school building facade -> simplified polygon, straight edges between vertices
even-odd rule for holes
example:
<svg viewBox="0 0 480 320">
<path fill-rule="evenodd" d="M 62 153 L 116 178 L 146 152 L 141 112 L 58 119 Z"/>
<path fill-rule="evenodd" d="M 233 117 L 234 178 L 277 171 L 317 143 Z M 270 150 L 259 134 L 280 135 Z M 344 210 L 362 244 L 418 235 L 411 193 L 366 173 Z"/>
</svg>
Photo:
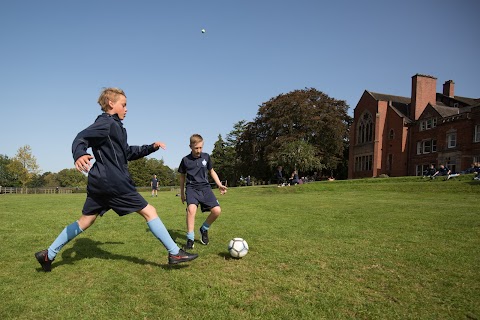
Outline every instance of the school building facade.
<svg viewBox="0 0 480 320">
<path fill-rule="evenodd" d="M 412 78 L 412 88 L 410 97 L 405 97 L 373 92 L 365 90 L 354 110 L 354 120 L 350 129 L 350 141 L 348 179 L 380 176 L 384 174 L 392 177 L 422 175 L 423 171 L 432 163 L 436 167 L 444 163 L 454 172 L 460 172 L 470 167 L 473 162 L 480 162 L 480 98 L 471 98 L 455 96 L 453 80 L 444 81 L 442 93 L 436 93 L 437 78 L 429 75 L 416 74 Z"/>
</svg>

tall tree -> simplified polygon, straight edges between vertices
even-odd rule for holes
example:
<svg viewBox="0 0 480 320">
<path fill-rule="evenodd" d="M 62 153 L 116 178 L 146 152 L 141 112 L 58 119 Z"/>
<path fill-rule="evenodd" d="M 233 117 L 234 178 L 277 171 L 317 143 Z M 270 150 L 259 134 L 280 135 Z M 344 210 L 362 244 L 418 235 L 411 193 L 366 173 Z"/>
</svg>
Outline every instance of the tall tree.
<svg viewBox="0 0 480 320">
<path fill-rule="evenodd" d="M 283 161 L 294 158 L 295 147 L 309 145 L 313 148 L 305 149 L 314 153 L 302 159 L 304 167 L 320 171 L 322 168 L 335 169 L 344 156 L 344 142 L 350 118 L 347 113 L 348 107 L 344 100 L 336 100 L 313 88 L 307 88 L 302 90 L 296 90 L 286 94 L 282 94 L 262 104 L 254 121 L 248 124 L 238 148 L 238 154 L 244 162 L 262 172 L 256 172 L 265 178 L 269 178 L 277 165 L 284 165 Z M 290 150 L 290 154 L 287 158 L 286 150 Z"/>
<path fill-rule="evenodd" d="M 250 174 L 250 168 L 243 166 L 237 155 L 237 147 L 241 141 L 241 137 L 245 130 L 246 126 L 246 120 L 242 120 L 234 124 L 233 130 L 227 134 L 225 141 L 220 134 L 214 145 L 214 148 L 211 155 L 215 170 L 218 173 L 221 180 L 227 180 L 230 186 L 236 186 L 238 183 L 241 176 L 245 176 Z"/>
<path fill-rule="evenodd" d="M 40 170 L 35 158 L 32 153 L 31 147 L 28 145 L 19 148 L 16 155 L 11 162 L 8 167 L 10 171 L 21 184 L 24 188 L 32 179 L 35 174 L 39 174 Z"/>
</svg>

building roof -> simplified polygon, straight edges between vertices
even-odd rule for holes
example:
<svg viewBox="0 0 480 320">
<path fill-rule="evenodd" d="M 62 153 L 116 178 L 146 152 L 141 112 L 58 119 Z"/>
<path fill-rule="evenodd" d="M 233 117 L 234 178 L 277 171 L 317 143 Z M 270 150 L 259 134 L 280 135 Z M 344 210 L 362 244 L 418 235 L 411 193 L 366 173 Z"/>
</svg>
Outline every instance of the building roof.
<svg viewBox="0 0 480 320">
<path fill-rule="evenodd" d="M 378 93 L 367 91 L 373 98 L 379 101 L 390 101 L 408 105 L 411 101 L 411 99 L 410 97 L 406 97 L 391 95 Z"/>
<path fill-rule="evenodd" d="M 456 96 L 452 97 L 451 98 L 460 102 L 466 105 L 461 108 L 448 106 L 441 101 L 440 100 L 443 95 L 441 94 L 437 94 L 437 100 L 432 107 L 443 117 L 447 117 L 461 113 L 470 111 L 472 107 L 480 106 L 480 98 L 472 98 Z M 411 98 L 373 92 L 366 90 L 366 92 L 372 96 L 375 100 L 380 101 L 387 101 L 392 102 L 388 105 L 400 116 L 410 120 L 410 112 Z"/>
<path fill-rule="evenodd" d="M 459 108 L 446 106 L 442 104 L 438 103 L 438 104 L 432 106 L 443 118 L 458 114 L 460 113 Z"/>
</svg>

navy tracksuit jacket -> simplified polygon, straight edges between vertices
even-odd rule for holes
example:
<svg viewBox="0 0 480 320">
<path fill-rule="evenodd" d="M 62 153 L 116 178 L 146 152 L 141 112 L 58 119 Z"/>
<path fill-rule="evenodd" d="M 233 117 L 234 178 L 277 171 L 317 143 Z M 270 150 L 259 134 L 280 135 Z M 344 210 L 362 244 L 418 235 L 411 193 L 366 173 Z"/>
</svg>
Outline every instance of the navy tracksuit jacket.
<svg viewBox="0 0 480 320">
<path fill-rule="evenodd" d="M 137 192 L 133 181 L 128 170 L 128 161 L 138 159 L 146 156 L 156 151 L 153 145 L 133 146 L 129 146 L 127 142 L 127 133 L 121 121 L 116 114 L 112 115 L 104 113 L 97 117 L 94 123 L 79 133 L 74 140 L 72 146 L 72 153 L 75 162 L 80 157 L 88 154 L 87 149 L 91 147 L 95 158 L 95 162 L 88 174 L 88 181 L 87 192 L 90 194 L 112 196 L 120 195 Z"/>
</svg>

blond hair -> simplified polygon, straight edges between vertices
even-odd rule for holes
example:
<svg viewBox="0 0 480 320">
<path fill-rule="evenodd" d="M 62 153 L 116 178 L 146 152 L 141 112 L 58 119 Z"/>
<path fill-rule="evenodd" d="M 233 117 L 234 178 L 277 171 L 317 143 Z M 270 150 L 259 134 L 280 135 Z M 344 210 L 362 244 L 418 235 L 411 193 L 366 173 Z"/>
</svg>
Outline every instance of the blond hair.
<svg viewBox="0 0 480 320">
<path fill-rule="evenodd" d="M 103 89 L 98 99 L 98 103 L 101 107 L 102 111 L 106 112 L 108 111 L 110 107 L 109 105 L 109 101 L 116 102 L 118 99 L 118 95 L 123 95 L 126 99 L 126 95 L 124 91 L 118 88 L 103 88 Z"/>
<path fill-rule="evenodd" d="M 203 137 L 199 134 L 193 134 L 190 138 L 190 146 L 192 146 L 192 147 L 196 144 L 203 141 Z"/>
</svg>

